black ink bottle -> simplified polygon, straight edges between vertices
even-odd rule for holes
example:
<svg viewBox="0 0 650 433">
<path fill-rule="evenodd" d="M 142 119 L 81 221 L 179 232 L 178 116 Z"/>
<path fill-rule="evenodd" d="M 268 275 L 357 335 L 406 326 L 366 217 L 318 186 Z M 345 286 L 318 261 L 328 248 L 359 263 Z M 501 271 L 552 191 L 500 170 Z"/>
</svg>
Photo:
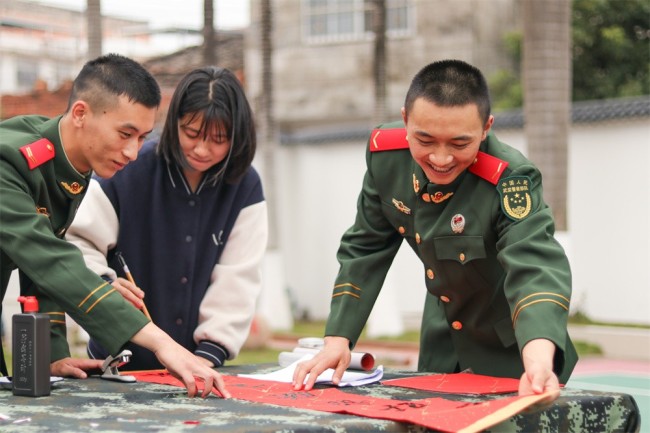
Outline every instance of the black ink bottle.
<svg viewBox="0 0 650 433">
<path fill-rule="evenodd" d="M 12 379 L 14 395 L 38 397 L 50 395 L 50 353 L 51 349 L 50 334 L 50 322 L 49 315 L 38 312 L 38 300 L 33 296 L 20 296 L 17 300 L 23 304 L 23 314 L 14 314 L 12 324 L 12 356 L 13 362 Z"/>
</svg>

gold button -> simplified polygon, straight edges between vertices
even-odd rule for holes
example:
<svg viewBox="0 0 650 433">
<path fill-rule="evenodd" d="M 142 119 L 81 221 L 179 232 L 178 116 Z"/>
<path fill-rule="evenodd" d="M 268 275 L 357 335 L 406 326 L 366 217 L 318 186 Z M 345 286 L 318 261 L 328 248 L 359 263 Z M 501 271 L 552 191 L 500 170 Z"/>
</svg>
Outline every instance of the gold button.
<svg viewBox="0 0 650 433">
<path fill-rule="evenodd" d="M 458 321 L 454 321 L 452 324 L 452 328 L 455 330 L 461 330 L 462 328 L 462 323 Z"/>
<path fill-rule="evenodd" d="M 404 227 L 402 226 L 401 225 L 398 229 L 398 230 L 400 234 L 404 234 L 406 231 Z"/>
<path fill-rule="evenodd" d="M 426 272 L 428 278 L 430 279 L 434 279 L 434 275 L 435 276 L 433 271 L 431 270 L 433 269 L 428 269 Z"/>
<path fill-rule="evenodd" d="M 446 296 L 440 296 L 440 300 L 441 300 L 446 303 L 450 302 L 450 299 Z"/>
<path fill-rule="evenodd" d="M 416 233 L 415 240 L 416 238 L 416 243 L 419 244 L 421 243 L 421 238 L 419 234 L 420 233 Z"/>
<path fill-rule="evenodd" d="M 426 202 L 431 202 L 431 197 L 428 193 L 424 193 L 422 196 L 422 199 Z"/>
<path fill-rule="evenodd" d="M 459 258 L 461 262 L 464 262 L 466 258 L 466 257 L 464 253 L 460 253 Z"/>
</svg>

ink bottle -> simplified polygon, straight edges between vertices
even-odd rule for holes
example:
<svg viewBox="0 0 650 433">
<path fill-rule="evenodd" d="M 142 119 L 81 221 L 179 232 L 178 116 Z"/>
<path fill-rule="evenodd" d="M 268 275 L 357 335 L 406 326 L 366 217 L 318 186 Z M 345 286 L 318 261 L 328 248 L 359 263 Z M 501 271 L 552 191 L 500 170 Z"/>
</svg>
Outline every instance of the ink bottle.
<svg viewBox="0 0 650 433">
<path fill-rule="evenodd" d="M 14 315 L 12 319 L 12 354 L 13 368 L 12 373 L 13 395 L 37 397 L 50 395 L 50 359 L 51 355 L 50 328 L 50 320 L 48 314 L 39 313 L 38 300 L 33 296 L 20 296 L 17 300 L 23 304 L 23 313 Z"/>
</svg>

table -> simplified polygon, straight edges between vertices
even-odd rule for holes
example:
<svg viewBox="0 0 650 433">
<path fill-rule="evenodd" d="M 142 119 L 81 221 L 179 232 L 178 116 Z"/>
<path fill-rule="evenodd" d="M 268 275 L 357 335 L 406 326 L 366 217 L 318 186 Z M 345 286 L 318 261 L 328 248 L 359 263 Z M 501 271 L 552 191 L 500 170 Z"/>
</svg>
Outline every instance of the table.
<svg viewBox="0 0 650 433">
<path fill-rule="evenodd" d="M 104 432 L 278 432 L 363 432 L 422 432 L 426 430 L 418 426 L 389 421 L 261 404 L 233 399 L 225 400 L 213 397 L 189 399 L 185 389 L 148 383 L 120 383 L 92 377 L 85 380 L 67 379 L 53 385 L 51 396 L 36 398 L 14 396 L 11 391 L 0 390 L 0 431 L 7 433 L 18 432 L 78 432 L 94 430 Z M 491 428 L 489 432 L 635 432 L 640 430 L 639 411 L 632 396 L 621 393 L 606 393 L 567 388 L 550 408 L 538 412 L 520 414 Z M 430 397 L 439 397 L 474 402 L 497 397 L 441 394 L 404 388 L 373 384 L 354 388 L 341 388 L 346 392 L 377 397 L 408 400 Z M 277 365 L 263 364 L 242 366 L 227 366 L 220 369 L 223 374 L 262 373 L 278 369 Z M 416 373 L 389 370 L 384 373 L 384 380 L 411 376 Z"/>
</svg>

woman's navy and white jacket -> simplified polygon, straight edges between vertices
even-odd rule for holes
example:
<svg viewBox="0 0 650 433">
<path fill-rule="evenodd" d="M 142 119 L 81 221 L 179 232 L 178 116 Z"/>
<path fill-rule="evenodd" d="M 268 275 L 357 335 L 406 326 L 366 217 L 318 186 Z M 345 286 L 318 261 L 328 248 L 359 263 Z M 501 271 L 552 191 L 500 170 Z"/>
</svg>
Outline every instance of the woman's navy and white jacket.
<svg viewBox="0 0 650 433">
<path fill-rule="evenodd" d="M 261 285 L 261 264 L 267 245 L 268 231 L 267 208 L 259 175 L 252 166 L 238 183 L 232 184 L 221 181 L 216 185 L 204 182 L 192 193 L 179 167 L 168 163 L 150 146 L 145 146 L 136 159 L 110 179 L 93 180 L 66 237 L 80 248 L 89 267 L 109 280 L 125 276 L 114 258 L 115 251 L 121 252 L 137 285 L 145 292 L 144 300 L 154 322 L 175 340 L 198 356 L 209 359 L 217 366 L 237 356 L 248 335 Z M 131 361 L 121 369 L 128 370 L 163 368 L 151 352 L 130 343 L 126 348 L 132 351 Z M 97 358 L 108 356 L 92 339 L 88 349 Z"/>
</svg>

